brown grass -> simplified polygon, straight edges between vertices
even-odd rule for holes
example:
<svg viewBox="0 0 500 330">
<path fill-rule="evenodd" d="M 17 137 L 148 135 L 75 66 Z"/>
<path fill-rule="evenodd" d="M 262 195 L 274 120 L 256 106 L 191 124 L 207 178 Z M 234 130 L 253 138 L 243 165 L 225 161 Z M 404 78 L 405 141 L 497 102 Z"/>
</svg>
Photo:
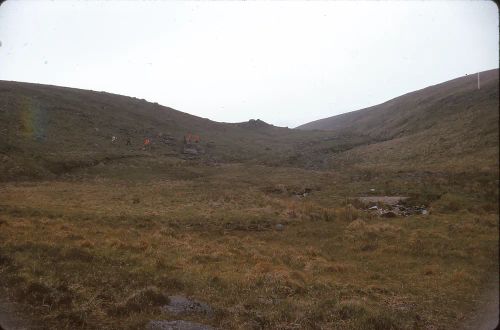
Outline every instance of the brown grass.
<svg viewBox="0 0 500 330">
<path fill-rule="evenodd" d="M 465 211 L 436 211 L 430 216 L 387 219 L 369 217 L 365 212 L 345 204 L 346 186 L 332 186 L 324 180 L 325 173 L 235 165 L 225 166 L 223 174 L 199 167 L 196 171 L 206 174 L 198 179 L 138 182 L 121 178 L 5 184 L 0 190 L 0 216 L 3 221 L 0 232 L 0 277 L 14 299 L 20 301 L 48 328 L 141 328 L 151 319 L 170 319 L 172 315 L 163 314 L 159 308 L 170 294 L 188 295 L 210 304 L 216 310 L 214 319 L 193 315 L 186 318 L 225 329 L 246 328 L 305 328 L 382 329 L 439 327 L 450 328 L 456 325 L 455 315 L 466 313 L 488 273 L 496 268 L 498 239 L 497 214 L 484 212 L 480 215 Z M 274 181 L 289 186 L 315 185 L 319 188 L 306 197 L 270 192 L 263 188 Z M 337 174 L 328 174 L 340 182 L 346 179 Z M 274 230 L 277 223 L 284 224 L 284 231 Z M 349 188 L 354 196 L 357 188 L 354 183 Z M 133 203 L 133 196 L 140 196 L 140 203 Z M 351 216 L 345 207 L 352 207 Z"/>
</svg>

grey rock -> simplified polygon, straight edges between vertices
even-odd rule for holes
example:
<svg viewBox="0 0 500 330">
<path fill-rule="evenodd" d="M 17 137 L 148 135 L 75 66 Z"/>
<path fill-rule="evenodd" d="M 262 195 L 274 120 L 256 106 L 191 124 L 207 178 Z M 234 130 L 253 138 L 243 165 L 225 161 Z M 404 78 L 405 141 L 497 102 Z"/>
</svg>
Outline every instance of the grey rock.
<svg viewBox="0 0 500 330">
<path fill-rule="evenodd" d="M 206 303 L 190 299 L 183 296 L 169 296 L 169 304 L 162 307 L 164 310 L 174 314 L 191 313 L 196 313 L 203 314 L 207 316 L 213 316 L 213 311 L 211 307 Z"/>
<path fill-rule="evenodd" d="M 189 148 L 185 147 L 183 150 L 184 155 L 185 154 L 192 155 L 198 155 L 199 153 L 197 149 L 195 148 Z"/>
<path fill-rule="evenodd" d="M 146 328 L 146 329 L 151 330 L 214 330 L 214 328 L 210 326 L 198 323 L 181 320 L 170 321 L 162 320 L 158 320 L 154 321 L 150 321 Z"/>
<path fill-rule="evenodd" d="M 282 224 L 276 224 L 275 229 L 278 231 L 283 231 L 284 229 L 284 225 Z"/>
</svg>

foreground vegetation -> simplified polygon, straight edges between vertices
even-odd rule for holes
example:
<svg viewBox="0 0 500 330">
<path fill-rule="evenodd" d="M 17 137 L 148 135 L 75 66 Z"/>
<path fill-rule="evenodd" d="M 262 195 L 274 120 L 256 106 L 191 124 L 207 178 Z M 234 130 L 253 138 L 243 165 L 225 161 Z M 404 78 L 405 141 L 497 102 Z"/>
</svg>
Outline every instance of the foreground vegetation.
<svg viewBox="0 0 500 330">
<path fill-rule="evenodd" d="M 411 173 L 362 170 L 356 172 L 312 171 L 291 168 L 236 164 L 211 166 L 164 157 L 147 159 L 123 159 L 74 172 L 50 181 L 5 182 L 0 188 L 0 282 L 12 300 L 22 302 L 36 323 L 43 328 L 98 328 L 103 329 L 142 328 L 152 319 L 180 319 L 159 309 L 172 294 L 192 296 L 211 305 L 216 314 L 211 318 L 201 315 L 187 315 L 182 318 L 226 329 L 327 329 L 452 329 L 466 320 L 481 292 L 498 270 L 498 206 L 497 173 L 449 174 L 442 172 Z M 411 196 L 409 203 L 424 204 L 430 209 L 430 214 L 386 219 L 369 214 L 353 197 L 369 194 Z"/>
</svg>

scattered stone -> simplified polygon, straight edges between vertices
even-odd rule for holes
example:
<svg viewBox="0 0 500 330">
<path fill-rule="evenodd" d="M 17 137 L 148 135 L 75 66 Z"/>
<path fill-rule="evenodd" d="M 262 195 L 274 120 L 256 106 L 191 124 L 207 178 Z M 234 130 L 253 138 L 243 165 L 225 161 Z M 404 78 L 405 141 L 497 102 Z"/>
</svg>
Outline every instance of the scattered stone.
<svg viewBox="0 0 500 330">
<path fill-rule="evenodd" d="M 214 328 L 210 326 L 188 321 L 180 320 L 171 321 L 161 320 L 157 320 L 155 321 L 150 321 L 146 328 L 149 330 L 214 330 Z"/>
<path fill-rule="evenodd" d="M 312 193 L 313 189 L 311 188 L 304 188 L 297 191 L 294 191 L 293 194 L 294 195 L 300 198 L 305 197 Z"/>
<path fill-rule="evenodd" d="M 193 148 L 189 148 L 185 147 L 184 149 L 183 147 L 183 153 L 189 155 L 198 155 L 199 153 L 197 149 Z"/>
<path fill-rule="evenodd" d="M 392 218 L 398 216 L 424 215 L 428 215 L 428 211 L 424 205 L 418 206 L 409 206 L 399 203 L 405 200 L 409 197 L 391 196 L 374 196 L 372 197 L 359 197 L 358 199 L 362 202 L 371 206 L 367 207 L 367 211 L 378 213 L 381 217 Z M 375 203 L 379 203 L 384 206 L 372 205 Z"/>
<path fill-rule="evenodd" d="M 175 146 L 176 144 L 175 138 L 168 134 L 164 133 L 158 133 L 157 136 L 159 143 L 161 143 L 170 146 Z"/>
<path fill-rule="evenodd" d="M 210 317 L 213 316 L 214 313 L 211 307 L 206 303 L 190 299 L 183 296 L 169 296 L 169 304 L 162 307 L 164 310 L 174 314 L 191 313 L 196 313 L 203 314 Z"/>
<path fill-rule="evenodd" d="M 364 197 L 358 197 L 359 200 L 364 203 L 381 203 L 392 206 L 397 204 L 401 201 L 408 199 L 408 197 L 400 196 L 366 196 Z"/>
<path fill-rule="evenodd" d="M 284 229 L 284 225 L 282 224 L 276 224 L 275 229 L 278 231 L 283 231 Z"/>
</svg>

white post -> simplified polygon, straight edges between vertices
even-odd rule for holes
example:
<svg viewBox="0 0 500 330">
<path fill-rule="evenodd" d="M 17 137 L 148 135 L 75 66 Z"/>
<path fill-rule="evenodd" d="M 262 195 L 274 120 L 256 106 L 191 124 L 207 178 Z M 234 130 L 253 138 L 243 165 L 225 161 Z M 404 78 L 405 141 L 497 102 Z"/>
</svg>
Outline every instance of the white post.
<svg viewBox="0 0 500 330">
<path fill-rule="evenodd" d="M 480 74 L 478 71 L 477 76 L 478 90 L 480 89 Z"/>
</svg>

